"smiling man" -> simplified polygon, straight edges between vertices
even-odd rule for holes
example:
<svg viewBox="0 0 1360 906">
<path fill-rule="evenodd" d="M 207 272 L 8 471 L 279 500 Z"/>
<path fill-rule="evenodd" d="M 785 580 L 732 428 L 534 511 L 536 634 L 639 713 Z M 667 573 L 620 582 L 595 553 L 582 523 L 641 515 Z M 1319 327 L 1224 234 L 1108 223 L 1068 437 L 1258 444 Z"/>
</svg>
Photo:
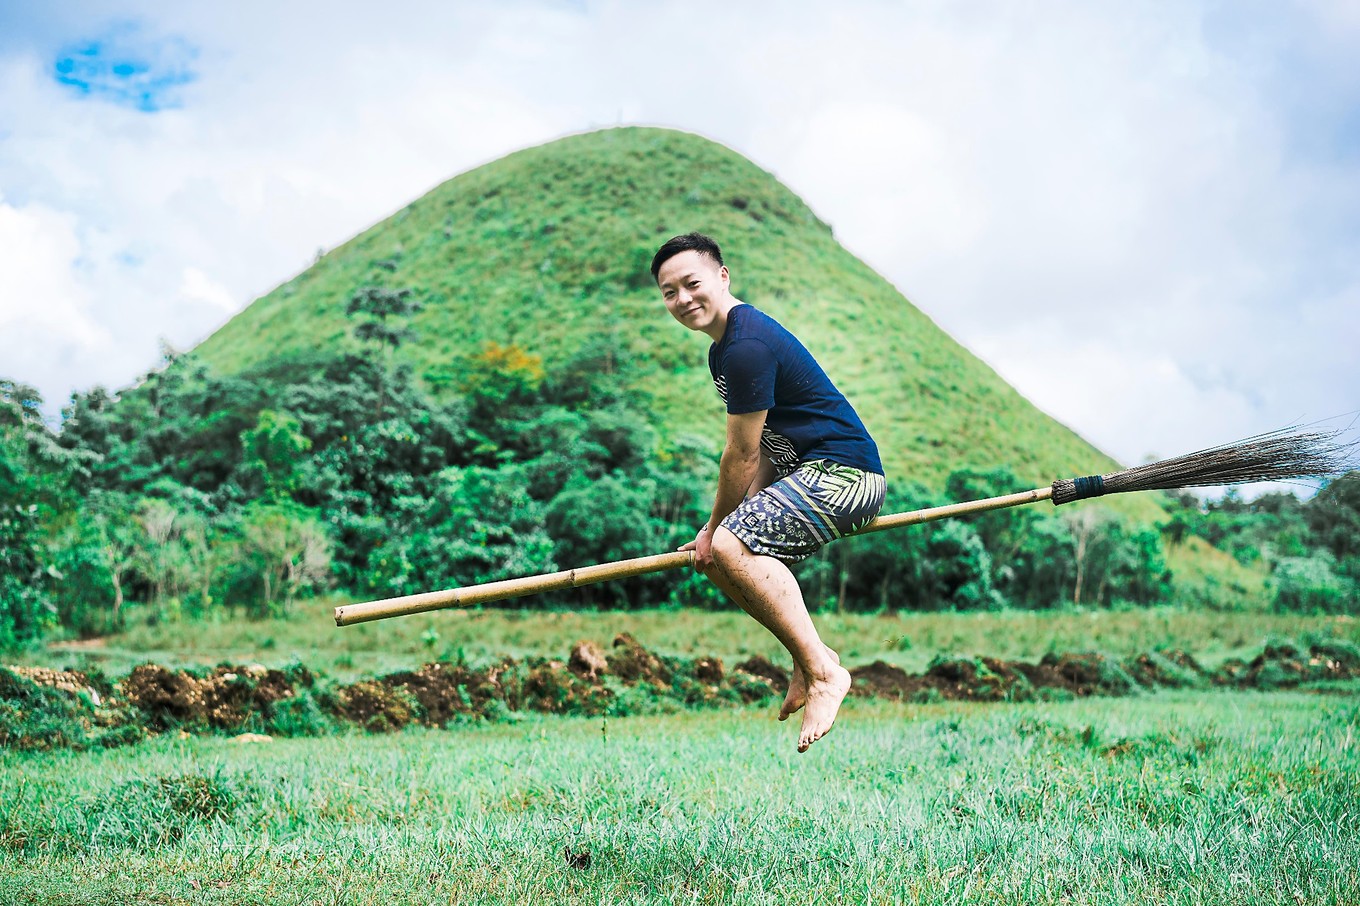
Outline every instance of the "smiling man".
<svg viewBox="0 0 1360 906">
<path fill-rule="evenodd" d="M 712 515 L 695 539 L 680 548 L 695 551 L 694 566 L 779 639 L 793 657 L 793 676 L 779 715 L 781 721 L 805 706 L 798 746 L 800 753 L 829 731 L 852 681 L 835 652 L 821 641 L 789 565 L 807 557 L 829 541 L 862 528 L 883 505 L 885 486 L 878 450 L 858 416 L 800 341 L 767 314 L 733 297 L 719 245 L 701 233 L 672 237 L 655 254 L 650 268 L 670 314 L 684 326 L 710 336 L 709 368 L 727 410 L 727 430 Z"/>
</svg>

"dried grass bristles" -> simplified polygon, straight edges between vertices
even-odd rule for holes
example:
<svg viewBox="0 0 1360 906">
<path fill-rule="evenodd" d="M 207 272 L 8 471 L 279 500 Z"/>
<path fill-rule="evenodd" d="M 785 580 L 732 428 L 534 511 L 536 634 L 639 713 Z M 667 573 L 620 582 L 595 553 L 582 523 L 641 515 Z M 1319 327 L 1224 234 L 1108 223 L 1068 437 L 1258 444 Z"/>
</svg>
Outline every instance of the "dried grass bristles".
<svg viewBox="0 0 1360 906">
<path fill-rule="evenodd" d="M 1298 432 L 1292 429 L 1284 429 L 1174 458 L 1102 475 L 1054 481 L 1052 487 L 1052 501 L 1056 505 L 1105 494 L 1135 491 L 1228 485 L 1249 482 L 1284 480 L 1335 475 L 1344 470 L 1348 454 L 1356 444 L 1341 442 L 1339 432 Z"/>
</svg>

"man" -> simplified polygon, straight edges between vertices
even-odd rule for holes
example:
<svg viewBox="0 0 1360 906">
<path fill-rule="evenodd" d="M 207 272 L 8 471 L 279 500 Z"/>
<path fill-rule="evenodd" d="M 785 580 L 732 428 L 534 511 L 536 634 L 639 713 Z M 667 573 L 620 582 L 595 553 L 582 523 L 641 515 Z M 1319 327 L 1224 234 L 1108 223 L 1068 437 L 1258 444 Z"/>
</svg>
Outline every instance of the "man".
<svg viewBox="0 0 1360 906">
<path fill-rule="evenodd" d="M 709 354 L 710 371 L 727 408 L 727 430 L 712 515 L 695 539 L 679 549 L 694 551 L 694 566 L 776 636 L 793 657 L 793 673 L 779 720 L 805 707 L 797 748 L 801 753 L 830 730 L 852 680 L 834 651 L 821 642 L 788 564 L 802 560 L 833 539 L 862 528 L 882 507 L 885 489 L 878 449 L 857 415 L 798 339 L 767 315 L 731 296 L 729 273 L 717 244 L 706 235 L 691 233 L 670 239 L 657 252 L 650 267 L 669 312 L 685 327 L 706 333 L 713 341 Z"/>
</svg>

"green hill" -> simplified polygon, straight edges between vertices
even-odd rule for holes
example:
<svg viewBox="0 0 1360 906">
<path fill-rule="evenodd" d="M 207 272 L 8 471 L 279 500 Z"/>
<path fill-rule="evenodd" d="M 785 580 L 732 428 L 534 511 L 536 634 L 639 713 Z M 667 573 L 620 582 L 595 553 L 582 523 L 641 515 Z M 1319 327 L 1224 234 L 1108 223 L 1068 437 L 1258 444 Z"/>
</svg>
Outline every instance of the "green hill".
<svg viewBox="0 0 1360 906">
<path fill-rule="evenodd" d="M 1109 471 L 1118 465 L 1029 402 L 904 298 L 893 286 L 838 244 L 831 229 L 777 179 L 733 151 L 694 135 L 662 129 L 618 128 L 574 136 L 516 153 L 453 178 L 320 259 L 312 267 L 258 300 L 205 341 L 196 352 L 205 363 L 230 374 L 274 356 L 320 346 L 353 347 L 345 305 L 358 287 L 411 288 L 426 306 L 412 323 L 419 337 L 398 352 L 435 391 L 456 391 L 462 364 L 493 343 L 540 357 L 549 372 L 588 342 L 605 338 L 638 366 L 662 444 L 689 432 L 720 440 L 724 417 L 704 364 L 708 338 L 685 330 L 667 315 L 647 269 L 655 248 L 671 235 L 699 229 L 722 243 L 738 297 L 769 312 L 800 336 L 851 400 L 878 441 L 890 478 L 909 478 L 938 489 L 954 469 L 1008 467 L 1034 487 L 1058 477 Z M 1153 497 L 1112 498 L 1112 505 L 1143 522 L 1162 513 Z"/>
</svg>

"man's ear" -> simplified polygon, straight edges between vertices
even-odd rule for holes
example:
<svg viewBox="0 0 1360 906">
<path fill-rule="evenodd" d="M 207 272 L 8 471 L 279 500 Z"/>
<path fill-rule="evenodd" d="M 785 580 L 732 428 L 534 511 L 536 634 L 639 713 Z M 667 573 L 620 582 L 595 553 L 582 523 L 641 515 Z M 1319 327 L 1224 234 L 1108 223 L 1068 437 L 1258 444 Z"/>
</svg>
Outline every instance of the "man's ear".
<svg viewBox="0 0 1360 906">
<path fill-rule="evenodd" d="M 730 285 L 730 275 L 727 267 L 724 265 L 720 266 L 719 275 L 722 282 L 725 286 Z"/>
</svg>

